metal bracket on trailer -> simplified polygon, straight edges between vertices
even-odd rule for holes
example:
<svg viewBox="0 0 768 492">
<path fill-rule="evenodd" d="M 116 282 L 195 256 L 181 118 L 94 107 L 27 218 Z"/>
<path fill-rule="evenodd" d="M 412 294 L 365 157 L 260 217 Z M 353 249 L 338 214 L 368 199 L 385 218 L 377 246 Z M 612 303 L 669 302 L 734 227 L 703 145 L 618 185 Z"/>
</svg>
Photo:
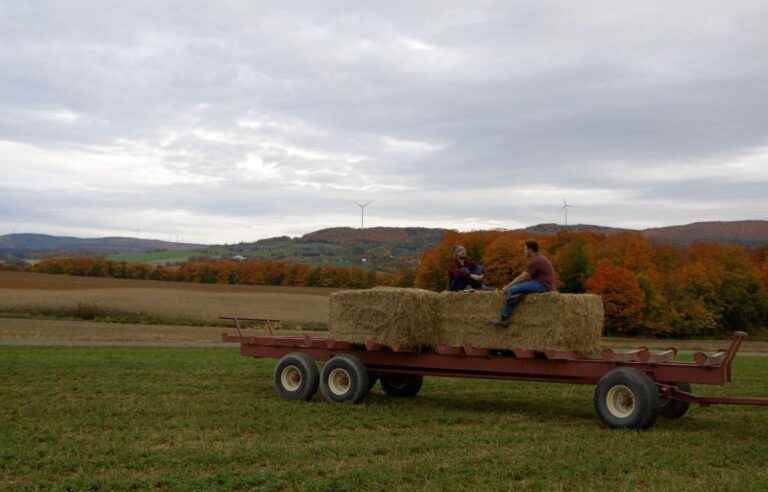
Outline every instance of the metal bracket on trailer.
<svg viewBox="0 0 768 492">
<path fill-rule="evenodd" d="M 676 387 L 657 383 L 660 392 L 660 396 L 664 398 L 689 402 L 698 404 L 702 406 L 719 405 L 738 405 L 761 406 L 768 406 L 768 398 L 750 397 L 709 396 L 697 396 L 687 392 L 683 391 Z"/>
</svg>

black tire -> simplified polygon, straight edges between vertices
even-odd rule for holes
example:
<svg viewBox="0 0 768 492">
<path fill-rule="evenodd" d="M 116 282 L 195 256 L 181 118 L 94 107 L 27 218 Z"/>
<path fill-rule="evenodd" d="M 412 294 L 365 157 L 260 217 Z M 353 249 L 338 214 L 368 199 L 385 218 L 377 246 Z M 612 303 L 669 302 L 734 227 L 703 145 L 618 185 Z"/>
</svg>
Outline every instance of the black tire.
<svg viewBox="0 0 768 492">
<path fill-rule="evenodd" d="M 278 362 L 273 373 L 273 385 L 278 396 L 283 399 L 290 400 L 302 400 L 307 401 L 313 398 L 318 389 L 320 377 L 318 368 L 314 359 L 309 355 L 302 353 L 291 353 L 282 357 Z"/>
<path fill-rule="evenodd" d="M 390 374 L 381 377 L 381 386 L 383 390 L 387 395 L 395 397 L 415 397 L 419 392 L 423 383 L 423 376 L 419 375 L 399 374 Z"/>
<path fill-rule="evenodd" d="M 670 419 L 678 419 L 684 416 L 690 408 L 690 403 L 691 402 L 664 398 L 659 398 L 659 414 L 663 417 Z M 690 383 L 679 383 L 675 385 L 680 390 L 687 393 L 691 393 L 692 389 Z"/>
<path fill-rule="evenodd" d="M 340 355 L 333 358 L 325 364 L 321 374 L 320 388 L 325 399 L 331 402 L 356 404 L 361 402 L 368 394 L 370 387 L 370 383 L 367 369 L 358 358 L 350 355 Z"/>
<path fill-rule="evenodd" d="M 594 406 L 599 417 L 610 428 L 634 429 L 638 430 L 652 427 L 657 419 L 659 403 L 658 391 L 654 382 L 650 377 L 639 371 L 629 368 L 619 368 L 611 371 L 599 381 L 594 394 Z"/>
</svg>

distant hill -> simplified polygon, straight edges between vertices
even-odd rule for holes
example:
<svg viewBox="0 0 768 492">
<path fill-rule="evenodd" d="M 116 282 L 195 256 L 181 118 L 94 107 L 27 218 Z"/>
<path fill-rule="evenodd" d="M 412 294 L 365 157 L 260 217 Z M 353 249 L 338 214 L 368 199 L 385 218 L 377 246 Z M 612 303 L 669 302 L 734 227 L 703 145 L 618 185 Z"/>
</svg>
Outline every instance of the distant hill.
<svg viewBox="0 0 768 492">
<path fill-rule="evenodd" d="M 27 255 L 33 253 L 49 253 L 56 252 L 101 254 L 124 253 L 137 253 L 162 250 L 173 251 L 205 249 L 206 245 L 186 243 L 176 243 L 157 240 L 120 237 L 89 238 L 64 237 L 39 234 L 12 234 L 0 236 L 0 254 L 14 254 Z"/>
<path fill-rule="evenodd" d="M 378 244 L 397 244 L 405 247 L 412 246 L 419 246 L 425 243 L 437 244 L 443 237 L 447 229 L 408 227 L 404 228 L 396 227 L 376 227 L 363 229 L 343 227 L 319 230 L 302 236 L 301 241 L 310 242 L 317 241 L 338 244 L 353 244 L 357 243 Z"/>
<path fill-rule="evenodd" d="M 559 232 L 566 230 L 570 232 L 593 232 L 607 235 L 611 234 L 627 232 L 642 232 L 637 230 L 594 225 L 581 224 L 565 226 L 552 223 L 548 223 L 546 224 L 540 224 L 522 229 L 521 230 L 533 235 L 553 235 Z"/>
<path fill-rule="evenodd" d="M 700 222 L 686 225 L 647 229 L 643 232 L 652 240 L 680 244 L 684 245 L 699 241 L 735 244 L 753 247 L 768 244 L 768 220 L 748 220 L 746 221 L 716 222 Z"/>
<path fill-rule="evenodd" d="M 768 244 L 768 220 L 748 220 L 746 221 L 714 222 L 701 222 L 684 225 L 639 230 L 608 227 L 604 226 L 581 224 L 566 226 L 554 224 L 541 224 L 522 229 L 526 232 L 533 234 L 553 234 L 565 230 L 577 232 L 591 231 L 603 234 L 612 234 L 624 232 L 641 232 L 654 242 L 687 245 L 697 242 L 711 242 L 727 244 L 733 244 L 752 247 Z"/>
<path fill-rule="evenodd" d="M 298 261 L 316 265 L 329 264 L 352 266 L 368 266 L 372 268 L 385 270 L 394 268 L 403 263 L 416 264 L 423 251 L 437 245 L 444 236 L 447 229 L 380 227 L 361 229 L 344 227 L 323 229 L 295 238 L 284 236 L 265 239 L 254 242 L 210 248 L 221 256 L 241 255 L 247 258 L 257 258 Z"/>
<path fill-rule="evenodd" d="M 0 257 L 28 257 L 34 255 L 65 253 L 112 255 L 119 254 L 117 258 L 129 261 L 183 261 L 192 255 L 176 254 L 172 252 L 200 252 L 200 256 L 219 258 L 243 257 L 248 258 L 297 261 L 314 265 L 363 266 L 381 270 L 392 270 L 405 263 L 415 265 L 424 251 L 437 245 L 448 229 L 381 227 L 362 229 L 348 227 L 323 229 L 295 238 L 283 236 L 236 244 L 212 246 L 144 239 L 117 237 L 86 239 L 35 234 L 13 234 L 0 237 Z M 584 224 L 565 226 L 554 224 L 539 224 L 521 230 L 532 235 L 549 235 L 565 230 L 578 232 L 591 231 L 607 235 L 625 232 L 641 232 L 655 242 L 685 245 L 702 241 L 742 245 L 752 247 L 768 244 L 768 221 L 762 220 L 725 222 L 702 222 L 685 225 L 639 230 Z"/>
</svg>

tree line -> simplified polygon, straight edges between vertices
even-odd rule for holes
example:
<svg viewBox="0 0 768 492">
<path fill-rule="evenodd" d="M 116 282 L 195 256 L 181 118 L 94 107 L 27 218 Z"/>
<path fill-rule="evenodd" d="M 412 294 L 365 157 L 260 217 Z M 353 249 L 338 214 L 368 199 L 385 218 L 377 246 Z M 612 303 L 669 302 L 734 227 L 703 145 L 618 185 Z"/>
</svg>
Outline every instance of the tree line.
<svg viewBox="0 0 768 492">
<path fill-rule="evenodd" d="M 31 272 L 81 276 L 205 283 L 342 288 L 370 288 L 378 285 L 412 287 L 415 273 L 412 269 L 405 268 L 393 273 L 384 273 L 353 267 L 321 266 L 317 267 L 295 262 L 263 260 L 240 261 L 224 260 L 192 260 L 177 266 L 152 265 L 145 263 L 107 260 L 99 257 L 46 258 L 28 268 Z"/>
<path fill-rule="evenodd" d="M 610 334 L 673 336 L 708 336 L 729 334 L 735 330 L 759 329 L 768 327 L 768 245 L 755 249 L 749 249 L 739 246 L 703 243 L 686 247 L 651 243 L 643 234 L 629 233 L 606 235 L 588 232 L 577 233 L 563 232 L 553 236 L 537 237 L 545 253 L 554 264 L 560 279 L 559 291 L 567 293 L 595 293 L 603 298 L 606 315 L 606 331 Z M 415 286 L 440 291 L 447 285 L 446 270 L 450 264 L 452 245 L 461 244 L 467 248 L 470 257 L 485 264 L 487 283 L 498 287 L 514 278 L 526 265 L 523 244 L 529 235 L 514 232 L 481 231 L 466 233 L 449 232 L 438 246 L 424 253 L 416 274 Z"/>
</svg>

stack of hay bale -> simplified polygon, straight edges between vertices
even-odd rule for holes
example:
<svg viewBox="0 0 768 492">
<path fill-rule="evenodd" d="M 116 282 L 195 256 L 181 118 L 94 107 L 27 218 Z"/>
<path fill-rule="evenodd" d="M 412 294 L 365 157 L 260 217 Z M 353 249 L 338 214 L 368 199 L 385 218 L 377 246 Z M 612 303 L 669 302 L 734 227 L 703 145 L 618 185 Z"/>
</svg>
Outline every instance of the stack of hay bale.
<svg viewBox="0 0 768 492">
<path fill-rule="evenodd" d="M 506 329 L 489 326 L 489 321 L 497 319 L 504 300 L 502 291 L 450 292 L 437 293 L 419 289 L 376 288 L 368 290 L 342 291 L 331 295 L 330 312 L 330 329 L 332 338 L 355 343 L 364 343 L 369 340 L 404 349 L 434 348 L 438 345 L 499 349 L 525 348 L 539 350 L 554 348 L 585 353 L 596 351 L 602 334 L 604 313 L 601 297 L 595 295 L 549 293 L 528 295 L 516 308 Z"/>
<path fill-rule="evenodd" d="M 440 327 L 440 296 L 428 290 L 380 287 L 371 289 L 339 291 L 331 295 L 329 316 L 331 337 L 338 340 L 361 344 L 369 340 L 395 347 L 409 348 L 432 347 L 439 343 L 437 338 Z"/>
</svg>

